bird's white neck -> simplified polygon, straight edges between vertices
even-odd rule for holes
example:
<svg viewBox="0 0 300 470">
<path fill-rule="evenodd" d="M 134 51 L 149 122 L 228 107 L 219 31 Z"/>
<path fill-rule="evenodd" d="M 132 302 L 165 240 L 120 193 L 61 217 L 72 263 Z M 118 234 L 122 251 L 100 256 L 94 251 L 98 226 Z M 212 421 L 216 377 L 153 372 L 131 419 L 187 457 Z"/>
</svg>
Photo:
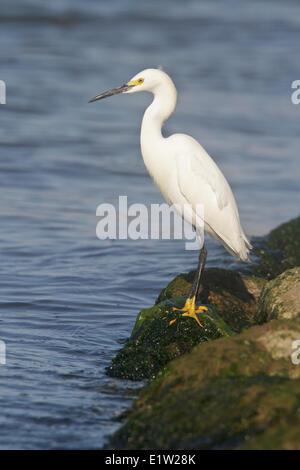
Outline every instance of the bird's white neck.
<svg viewBox="0 0 300 470">
<path fill-rule="evenodd" d="M 157 88 L 153 91 L 154 97 L 152 102 L 145 112 L 143 117 L 141 129 L 141 137 L 140 135 L 142 153 L 146 166 L 148 167 L 147 161 L 151 158 L 161 142 L 164 138 L 161 131 L 164 121 L 168 119 L 173 112 L 175 108 L 177 100 L 177 91 L 171 79 L 169 79 L 167 83 L 163 83 L 157 86 Z"/>
</svg>

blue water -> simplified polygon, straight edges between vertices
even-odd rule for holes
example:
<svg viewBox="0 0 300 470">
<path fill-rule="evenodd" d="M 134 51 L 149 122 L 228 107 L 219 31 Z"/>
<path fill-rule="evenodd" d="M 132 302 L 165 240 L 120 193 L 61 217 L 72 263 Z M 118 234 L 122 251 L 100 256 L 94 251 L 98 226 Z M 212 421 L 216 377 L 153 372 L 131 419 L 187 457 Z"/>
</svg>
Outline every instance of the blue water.
<svg viewBox="0 0 300 470">
<path fill-rule="evenodd" d="M 300 5 L 296 0 L 243 2 L 230 0 L 223 4 L 215 0 L 182 2 L 171 0 L 146 2 L 118 0 L 109 2 L 69 0 L 54 0 L 47 2 L 17 0 L 0 4 L 0 78 L 7 84 L 7 105 L 0 105 L 0 236 L 1 246 L 0 283 L 0 339 L 7 343 L 7 364 L 0 366 L 0 447 L 29 449 L 70 448 L 101 448 L 107 435 L 119 426 L 116 418 L 130 403 L 136 392 L 136 385 L 105 376 L 105 368 L 129 334 L 139 309 L 152 305 L 161 288 L 179 272 L 193 269 L 197 260 L 196 252 L 184 250 L 184 241 L 100 241 L 96 236 L 96 208 L 101 202 L 117 203 L 119 195 L 128 195 L 129 203 L 161 203 L 162 198 L 144 168 L 139 149 L 139 129 L 141 117 L 150 97 L 143 94 L 114 97 L 100 103 L 87 104 L 88 99 L 105 90 L 123 83 L 144 68 L 162 66 L 173 78 L 180 94 L 177 110 L 166 126 L 166 132 L 188 132 L 199 140 L 221 167 L 231 184 L 237 199 L 244 227 L 249 236 L 264 234 L 276 225 L 297 215 L 299 210 L 299 127 L 300 107 L 291 103 L 291 82 L 300 78 L 299 60 Z M 208 266 L 232 266 L 233 260 L 218 244 L 209 242 Z"/>
</svg>

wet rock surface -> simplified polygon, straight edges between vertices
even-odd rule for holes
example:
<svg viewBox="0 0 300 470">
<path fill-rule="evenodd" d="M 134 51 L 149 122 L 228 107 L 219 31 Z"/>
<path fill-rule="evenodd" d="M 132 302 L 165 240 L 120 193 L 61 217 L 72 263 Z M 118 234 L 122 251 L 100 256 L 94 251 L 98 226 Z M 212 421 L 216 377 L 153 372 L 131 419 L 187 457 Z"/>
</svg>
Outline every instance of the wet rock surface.
<svg viewBox="0 0 300 470">
<path fill-rule="evenodd" d="M 190 351 L 196 345 L 204 342 L 233 334 L 233 332 L 217 313 L 215 308 L 211 307 L 208 312 L 200 315 L 203 328 L 200 328 L 194 319 L 184 317 L 180 318 L 180 315 L 171 311 L 173 306 L 183 306 L 185 297 L 177 297 L 170 301 L 165 301 L 147 310 L 141 311 L 138 317 L 137 322 L 130 339 L 119 352 L 109 368 L 107 370 L 108 375 L 133 380 L 141 380 L 147 378 L 154 378 L 161 369 L 171 360 Z M 172 326 L 168 323 L 177 317 L 178 318 Z"/>
<path fill-rule="evenodd" d="M 224 336 L 230 336 L 253 324 L 255 314 L 257 310 L 257 300 L 265 280 L 254 276 L 244 276 L 237 272 L 221 269 L 207 269 L 204 274 L 203 280 L 200 290 L 199 303 L 204 304 L 208 307 L 208 311 L 198 316 L 204 328 L 200 328 L 194 319 L 182 317 L 180 313 L 173 311 L 173 307 L 182 307 L 192 284 L 194 272 L 177 276 L 159 295 L 156 305 L 149 309 L 140 311 L 130 339 L 118 354 L 107 371 L 108 375 L 134 380 L 140 380 L 146 378 L 152 378 L 171 360 L 191 350 L 195 345 Z M 170 326 L 170 320 L 177 319 L 174 324 Z"/>
<path fill-rule="evenodd" d="M 256 262 L 250 268 L 253 273 L 271 280 L 288 269 L 292 268 L 296 266 L 300 266 L 300 216 L 286 223 L 282 224 L 270 232 L 267 236 L 259 238 L 253 241 L 254 248 L 251 254 L 253 254 L 256 258 Z"/>
<path fill-rule="evenodd" d="M 260 323 L 268 321 L 272 319 L 282 318 L 291 319 L 300 316 L 300 267 L 295 267 L 297 268 L 290 269 L 284 272 L 277 277 L 266 284 L 262 290 L 259 301 L 259 308 L 256 317 L 256 321 Z"/>
<path fill-rule="evenodd" d="M 205 269 L 199 292 L 199 301 L 206 305 L 213 305 L 217 308 L 218 313 L 233 331 L 239 332 L 244 328 L 253 325 L 254 319 L 254 315 L 257 309 L 257 303 L 262 287 L 267 283 L 265 279 L 251 275 L 245 275 L 235 271 L 215 268 Z M 174 298 L 175 296 L 188 294 L 195 272 L 193 271 L 187 274 L 181 274 L 168 284 L 168 285 L 160 294 L 157 301 Z"/>
<path fill-rule="evenodd" d="M 207 306 L 210 310 L 198 316 L 204 328 L 199 327 L 193 319 L 182 316 L 171 308 L 183 306 L 193 278 L 194 273 L 180 274 L 163 289 L 153 307 L 140 312 L 130 339 L 118 354 L 108 370 L 108 374 L 133 380 L 152 379 L 142 390 L 132 409 L 127 412 L 125 423 L 111 438 L 107 446 L 122 449 L 300 449 L 300 344 L 299 355 L 294 343 L 300 340 L 300 254 L 299 235 L 300 217 L 279 227 L 255 244 L 256 264 L 248 270 L 248 274 L 216 268 L 206 270 L 203 277 L 198 302 Z M 175 318 L 176 322 L 170 325 L 170 321 Z"/>
<path fill-rule="evenodd" d="M 295 326 L 290 320 L 280 320 L 253 327 L 241 334 L 198 345 L 189 353 L 169 363 L 152 384 L 143 390 L 127 417 L 126 422 L 116 434 L 111 438 L 110 445 L 119 449 L 191 449 L 266 448 L 300 449 L 300 367 L 295 366 L 291 360 L 291 345 L 296 336 L 300 339 L 300 323 L 298 319 Z M 275 346 L 279 344 L 280 354 Z"/>
</svg>

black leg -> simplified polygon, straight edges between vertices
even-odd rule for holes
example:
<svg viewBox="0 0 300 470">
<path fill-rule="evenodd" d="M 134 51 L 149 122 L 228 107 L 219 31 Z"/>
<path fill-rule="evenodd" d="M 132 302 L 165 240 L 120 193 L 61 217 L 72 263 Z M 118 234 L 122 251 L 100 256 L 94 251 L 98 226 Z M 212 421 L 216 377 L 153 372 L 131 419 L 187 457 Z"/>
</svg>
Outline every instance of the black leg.
<svg viewBox="0 0 300 470">
<path fill-rule="evenodd" d="M 192 298 L 197 296 L 198 291 L 201 278 L 201 275 L 204 269 L 205 264 L 207 255 L 207 251 L 204 243 L 200 251 L 198 265 L 191 289 L 189 293 L 188 298 Z"/>
<path fill-rule="evenodd" d="M 204 243 L 200 252 L 198 265 L 195 277 L 190 291 L 184 306 L 183 308 L 177 308 L 173 307 L 173 310 L 178 310 L 182 312 L 182 316 L 186 317 L 190 317 L 196 320 L 199 326 L 204 326 L 200 322 L 197 313 L 203 313 L 209 309 L 205 306 L 196 306 L 196 296 L 198 292 L 201 277 L 205 264 L 207 253 Z M 169 324 L 172 325 L 177 319 L 172 319 Z"/>
</svg>

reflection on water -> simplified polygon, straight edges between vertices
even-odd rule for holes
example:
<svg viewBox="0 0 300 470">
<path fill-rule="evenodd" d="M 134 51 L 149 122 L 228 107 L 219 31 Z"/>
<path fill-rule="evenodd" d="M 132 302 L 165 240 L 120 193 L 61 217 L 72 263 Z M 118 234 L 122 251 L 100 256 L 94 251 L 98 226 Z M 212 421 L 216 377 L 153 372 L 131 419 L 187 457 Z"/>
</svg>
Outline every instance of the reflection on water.
<svg viewBox="0 0 300 470">
<path fill-rule="evenodd" d="M 163 10 L 160 2 L 117 1 L 111 2 L 56 0 L 46 4 L 18 0 L 0 8 L 1 78 L 7 85 L 7 104 L 0 107 L 1 268 L 0 337 L 7 344 L 7 366 L 0 366 L 1 386 L 0 447 L 5 448 L 100 448 L 107 435 L 119 426 L 114 418 L 130 403 L 135 385 L 105 377 L 104 370 L 119 347 L 129 334 L 139 308 L 151 305 L 164 284 L 180 271 L 191 269 L 196 263 L 196 252 L 186 252 L 182 241 L 99 241 L 95 235 L 97 220 L 94 212 L 101 202 L 117 203 L 119 195 L 128 195 L 128 203 L 161 203 L 162 198 L 146 173 L 139 151 L 139 126 L 143 111 L 151 98 L 145 95 L 119 96 L 91 106 L 86 103 L 95 94 L 122 83 L 144 68 L 162 65 L 173 78 L 179 90 L 179 100 L 176 112 L 166 125 L 166 132 L 187 132 L 198 138 L 224 171 L 235 192 L 244 226 L 248 235 L 258 235 L 299 213 L 299 107 L 291 104 L 291 82 L 298 78 L 299 5 L 296 1 L 251 2 L 247 5 L 231 0 L 228 8 L 221 9 L 217 1 L 197 2 L 165 1 Z M 208 265 L 231 267 L 235 261 L 217 244 L 209 243 Z"/>
</svg>

